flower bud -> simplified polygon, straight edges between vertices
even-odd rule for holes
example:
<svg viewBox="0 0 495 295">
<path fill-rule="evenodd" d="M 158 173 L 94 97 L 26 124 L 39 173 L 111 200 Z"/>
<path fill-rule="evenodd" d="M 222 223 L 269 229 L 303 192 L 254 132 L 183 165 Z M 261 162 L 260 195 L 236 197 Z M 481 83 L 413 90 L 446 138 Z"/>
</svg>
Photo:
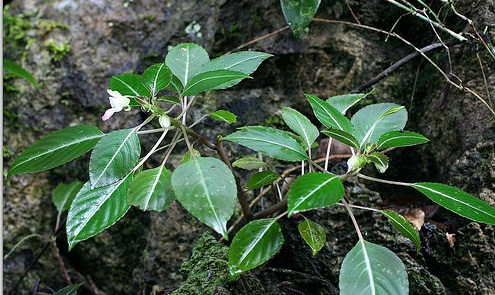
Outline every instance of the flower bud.
<svg viewBox="0 0 495 295">
<path fill-rule="evenodd" d="M 165 128 L 169 128 L 171 126 L 171 122 L 169 117 L 166 115 L 161 115 L 159 118 L 159 123 L 161 127 Z"/>
<path fill-rule="evenodd" d="M 366 165 L 367 162 L 365 157 L 361 155 L 354 155 L 350 158 L 349 158 L 347 162 L 348 166 L 348 171 L 356 170 L 357 171 L 359 170 Z"/>
</svg>

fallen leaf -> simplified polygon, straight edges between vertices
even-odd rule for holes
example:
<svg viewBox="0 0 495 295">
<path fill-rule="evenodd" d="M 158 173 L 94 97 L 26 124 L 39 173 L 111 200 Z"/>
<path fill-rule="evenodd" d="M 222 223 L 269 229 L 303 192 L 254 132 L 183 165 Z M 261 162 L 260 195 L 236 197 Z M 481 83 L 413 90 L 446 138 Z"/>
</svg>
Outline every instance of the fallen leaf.
<svg viewBox="0 0 495 295">
<path fill-rule="evenodd" d="M 404 215 L 405 218 L 410 222 L 411 222 L 416 230 L 419 231 L 423 225 L 425 221 L 425 212 L 420 208 L 416 208 L 412 209 Z"/>
<path fill-rule="evenodd" d="M 455 234 L 446 233 L 447 242 L 452 249 L 455 245 L 456 240 L 455 235 Z"/>
</svg>

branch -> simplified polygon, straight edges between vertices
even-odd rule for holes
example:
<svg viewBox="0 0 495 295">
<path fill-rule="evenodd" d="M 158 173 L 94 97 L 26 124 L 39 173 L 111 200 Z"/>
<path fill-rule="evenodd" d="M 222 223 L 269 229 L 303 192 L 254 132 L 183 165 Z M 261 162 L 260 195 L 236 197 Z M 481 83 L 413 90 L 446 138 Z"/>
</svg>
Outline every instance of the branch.
<svg viewBox="0 0 495 295">
<path fill-rule="evenodd" d="M 373 78 L 361 85 L 352 90 L 351 93 L 359 93 L 370 87 L 374 85 L 401 67 L 409 62 L 416 57 L 420 55 L 443 47 L 443 44 L 439 42 L 440 43 L 435 43 L 424 47 L 408 55 L 396 62 Z M 456 41 L 449 43 L 450 46 L 457 44 L 460 41 L 456 40 Z"/>
<path fill-rule="evenodd" d="M 252 220 L 253 216 L 251 212 L 250 213 L 250 208 L 241 186 L 240 180 L 239 178 L 235 176 L 234 171 L 235 172 L 223 148 L 222 139 L 221 141 L 221 136 L 217 136 L 217 142 L 216 149 L 217 153 L 222 160 L 229 168 L 234 176 L 236 182 L 237 192 L 237 197 L 242 209 L 243 215 L 248 221 Z"/>
</svg>

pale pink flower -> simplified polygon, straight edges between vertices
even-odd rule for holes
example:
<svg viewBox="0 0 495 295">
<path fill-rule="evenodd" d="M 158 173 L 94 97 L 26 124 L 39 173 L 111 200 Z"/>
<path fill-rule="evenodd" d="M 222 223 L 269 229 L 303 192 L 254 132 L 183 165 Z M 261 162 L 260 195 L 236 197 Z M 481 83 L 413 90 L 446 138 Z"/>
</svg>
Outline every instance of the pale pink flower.
<svg viewBox="0 0 495 295">
<path fill-rule="evenodd" d="M 110 95 L 109 100 L 110 100 L 111 108 L 107 110 L 106 111 L 104 115 L 102 116 L 102 120 L 105 121 L 109 119 L 114 113 L 122 111 L 125 108 L 129 108 L 130 101 L 129 96 L 125 95 L 122 95 L 120 92 L 108 89 L 107 90 L 108 94 Z"/>
</svg>

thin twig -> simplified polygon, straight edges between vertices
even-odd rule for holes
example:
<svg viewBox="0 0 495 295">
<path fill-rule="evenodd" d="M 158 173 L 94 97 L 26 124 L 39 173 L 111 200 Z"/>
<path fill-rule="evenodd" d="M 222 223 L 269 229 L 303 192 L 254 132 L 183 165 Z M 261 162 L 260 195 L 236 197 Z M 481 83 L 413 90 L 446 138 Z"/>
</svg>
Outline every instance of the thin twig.
<svg viewBox="0 0 495 295">
<path fill-rule="evenodd" d="M 230 51 L 224 54 L 226 55 L 241 49 L 245 47 L 260 41 L 267 38 L 271 37 L 289 28 L 288 24 L 287 26 L 285 26 L 272 32 L 262 36 L 254 39 L 237 47 Z"/>
<path fill-rule="evenodd" d="M 393 0 L 385 0 L 388 2 L 404 10 L 409 12 L 413 15 L 417 17 L 422 20 L 432 24 L 434 26 L 449 34 L 455 38 L 462 42 L 463 42 L 468 40 L 463 36 L 445 27 L 441 24 L 435 22 L 419 13 L 420 10 L 419 10 L 415 8 L 411 5 L 411 7 L 408 7 Z"/>
<path fill-rule="evenodd" d="M 59 248 L 57 246 L 55 242 L 54 242 L 52 248 L 56 256 L 57 260 L 57 261 L 62 272 L 63 277 L 65 278 L 66 282 L 68 285 L 72 285 L 72 281 L 62 258 L 60 254 Z"/>
<path fill-rule="evenodd" d="M 345 2 L 347 6 L 347 7 L 355 21 L 357 22 L 355 23 L 361 24 L 361 23 L 353 11 L 348 1 L 348 0 L 345 1 Z"/>
<path fill-rule="evenodd" d="M 404 57 L 387 68 L 376 76 L 364 83 L 352 90 L 351 93 L 359 93 L 370 87 L 374 85 L 398 69 L 420 55 L 421 52 L 425 53 L 444 47 L 441 43 L 434 43 L 419 49 L 420 53 L 416 51 Z"/>
<path fill-rule="evenodd" d="M 481 101 L 490 111 L 491 113 L 495 115 L 495 111 L 479 94 L 467 87 L 458 84 L 452 81 L 448 74 L 446 73 L 434 62 L 424 53 L 419 49 L 407 40 L 399 35 L 395 33 L 382 30 L 377 28 L 345 21 L 334 20 L 315 18 L 312 20 L 321 22 L 342 24 L 354 26 L 366 29 L 384 34 L 395 37 L 402 41 L 404 43 L 410 46 L 414 49 L 432 65 L 446 80 L 449 83 L 458 89 L 467 92 L 471 94 Z"/>
</svg>

